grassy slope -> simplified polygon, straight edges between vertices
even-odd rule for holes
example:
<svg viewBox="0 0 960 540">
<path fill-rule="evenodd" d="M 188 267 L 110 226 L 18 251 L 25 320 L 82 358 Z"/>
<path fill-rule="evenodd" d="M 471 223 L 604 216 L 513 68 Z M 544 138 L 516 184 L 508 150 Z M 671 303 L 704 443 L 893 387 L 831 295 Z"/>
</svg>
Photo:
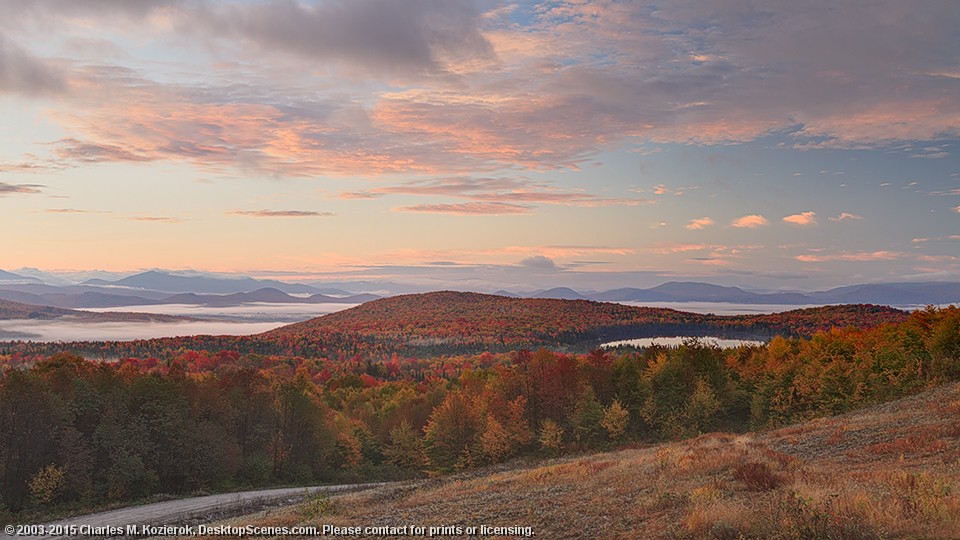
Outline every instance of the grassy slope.
<svg viewBox="0 0 960 540">
<path fill-rule="evenodd" d="M 540 538 L 736 538 L 741 534 L 746 538 L 960 538 L 960 384 L 950 384 L 920 395 L 841 416 L 817 420 L 762 434 L 708 434 L 691 440 L 580 457 L 553 460 L 537 465 L 502 466 L 408 485 L 390 487 L 336 497 L 323 517 L 310 516 L 302 506 L 234 522 L 282 525 L 331 523 L 346 526 L 391 525 L 532 526 Z"/>
</svg>

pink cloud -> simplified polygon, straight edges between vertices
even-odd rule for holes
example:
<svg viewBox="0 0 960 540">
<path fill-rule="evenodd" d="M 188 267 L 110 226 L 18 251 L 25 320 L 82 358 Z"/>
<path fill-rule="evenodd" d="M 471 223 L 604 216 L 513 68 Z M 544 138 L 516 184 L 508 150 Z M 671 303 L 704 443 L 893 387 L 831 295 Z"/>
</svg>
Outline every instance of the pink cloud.
<svg viewBox="0 0 960 540">
<path fill-rule="evenodd" d="M 108 213 L 110 212 L 78 209 L 68 208 L 56 208 L 44 210 L 46 213 L 57 214 L 99 214 Z"/>
<path fill-rule="evenodd" d="M 755 228 L 769 224 L 768 220 L 764 216 L 757 214 L 753 214 L 751 215 L 746 215 L 736 219 L 731 222 L 731 226 L 738 228 Z"/>
<path fill-rule="evenodd" d="M 903 253 L 882 250 L 871 252 L 842 252 L 834 254 L 816 255 L 801 255 L 794 257 L 797 261 L 804 262 L 848 261 L 860 262 L 879 261 L 887 261 L 901 259 L 909 256 Z"/>
<path fill-rule="evenodd" d="M 304 211 L 296 210 L 234 210 L 226 213 L 229 215 L 266 218 L 273 217 L 327 217 L 335 215 L 331 212 Z"/>
<path fill-rule="evenodd" d="M 799 148 L 869 148 L 897 141 L 954 137 L 960 134 L 960 101 L 953 72 L 956 18 L 946 3 L 920 10 L 891 4 L 882 9 L 859 3 L 812 7 L 773 2 L 756 11 L 723 2 L 706 7 L 687 0 L 662 4 L 601 0 L 538 6 L 535 16 L 521 23 L 504 16 L 504 9 L 438 1 L 407 9 L 359 1 L 304 8 L 295 2 L 239 3 L 178 3 L 177 9 L 138 10 L 144 39 L 217 49 L 225 57 L 213 72 L 225 74 L 222 85 L 159 83 L 139 77 L 144 66 L 92 66 L 90 61 L 60 67 L 72 76 L 53 118 L 69 136 L 58 144 L 57 155 L 72 162 L 180 160 L 216 170 L 227 168 L 274 176 L 375 175 L 386 173 L 458 174 L 469 171 L 577 169 L 605 150 L 646 142 L 715 143 L 752 140 L 769 133 L 791 132 Z M 71 8 L 36 7 L 30 17 L 12 15 L 31 36 L 62 18 L 107 34 L 133 27 L 125 18 L 104 17 L 103 7 L 70 2 Z M 910 67 L 898 72 L 897 84 L 877 84 L 890 79 L 890 65 Z M 375 28 L 388 23 L 390 33 L 347 30 Z M 629 204 L 624 198 L 582 204 Z M 529 202 L 537 195 L 518 194 L 511 200 Z M 208 73 L 186 73 L 184 79 L 197 80 Z M 323 92 L 305 91 L 322 79 Z"/>
<path fill-rule="evenodd" d="M 787 216 L 782 219 L 784 222 L 802 226 L 816 225 L 816 213 L 812 211 L 806 211 L 796 214 Z"/>
<path fill-rule="evenodd" d="M 476 201 L 507 204 L 526 203 L 536 203 L 557 205 L 590 207 L 616 205 L 624 205 L 633 206 L 653 203 L 650 199 L 636 198 L 602 197 L 580 190 L 562 190 L 543 183 L 535 183 L 524 179 L 506 178 L 498 178 L 448 177 L 413 181 L 399 185 L 379 187 L 366 191 L 341 193 L 340 198 L 357 199 L 365 199 L 379 197 L 388 194 L 455 197 Z"/>
<path fill-rule="evenodd" d="M 669 254 L 708 250 L 717 248 L 717 246 L 702 244 L 667 243 L 661 243 L 654 246 L 651 250 L 651 252 L 659 254 Z"/>
<path fill-rule="evenodd" d="M 485 203 L 481 202 L 471 202 L 469 203 L 447 204 L 423 204 L 396 208 L 393 210 L 403 212 L 428 213 L 437 213 L 463 215 L 489 215 L 520 214 L 532 212 L 532 207 L 529 206 L 494 202 Z"/>
<path fill-rule="evenodd" d="M 147 222 L 162 223 L 181 223 L 184 221 L 179 218 L 164 216 L 134 216 L 127 219 L 134 221 Z"/>
<path fill-rule="evenodd" d="M 691 230 L 700 230 L 708 227 L 714 225 L 714 220 L 709 217 L 704 217 L 702 218 L 694 219 L 689 222 L 685 227 L 686 229 Z"/>
</svg>

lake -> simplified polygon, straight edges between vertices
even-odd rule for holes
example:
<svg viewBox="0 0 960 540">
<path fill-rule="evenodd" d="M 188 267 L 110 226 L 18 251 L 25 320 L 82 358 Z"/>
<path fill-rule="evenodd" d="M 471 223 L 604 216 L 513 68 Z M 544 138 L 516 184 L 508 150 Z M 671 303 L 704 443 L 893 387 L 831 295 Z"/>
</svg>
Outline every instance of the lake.
<svg viewBox="0 0 960 540">
<path fill-rule="evenodd" d="M 679 336 L 677 337 L 663 337 L 641 338 L 615 341 L 602 344 L 601 347 L 610 348 L 621 346 L 650 347 L 655 345 L 666 346 L 675 346 L 683 344 L 684 341 L 696 339 L 706 345 L 715 345 L 721 348 L 734 348 L 745 345 L 764 345 L 765 341 L 738 339 L 734 339 L 706 336 Z"/>
</svg>

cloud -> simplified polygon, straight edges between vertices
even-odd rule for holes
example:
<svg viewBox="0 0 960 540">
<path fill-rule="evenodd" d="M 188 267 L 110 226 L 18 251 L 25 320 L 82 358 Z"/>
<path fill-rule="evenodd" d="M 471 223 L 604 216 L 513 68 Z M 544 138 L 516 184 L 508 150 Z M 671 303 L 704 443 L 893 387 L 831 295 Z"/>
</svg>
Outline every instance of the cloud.
<svg viewBox="0 0 960 540">
<path fill-rule="evenodd" d="M 410 181 L 400 185 L 379 187 L 367 191 L 341 193 L 340 198 L 357 199 L 368 199 L 390 194 L 429 196 L 445 196 L 508 205 L 516 205 L 520 203 L 533 203 L 589 207 L 615 205 L 626 205 L 631 206 L 653 203 L 649 199 L 636 198 L 601 197 L 581 190 L 562 190 L 544 183 L 536 183 L 525 179 L 502 177 L 491 178 L 485 177 L 448 177 Z"/>
<path fill-rule="evenodd" d="M 71 138 L 59 140 L 54 144 L 54 154 L 59 158 L 76 162 L 85 163 L 108 162 L 144 162 L 153 160 L 155 157 L 150 156 L 148 152 L 137 152 L 131 148 L 113 144 L 85 142 Z"/>
<path fill-rule="evenodd" d="M 519 265 L 526 268 L 541 270 L 555 270 L 559 268 L 551 258 L 540 255 L 537 255 L 521 260 Z"/>
<path fill-rule="evenodd" d="M 764 216 L 757 214 L 753 214 L 751 215 L 746 215 L 736 219 L 731 222 L 731 226 L 738 228 L 755 228 L 769 224 L 768 220 Z"/>
<path fill-rule="evenodd" d="M 266 218 L 277 217 L 325 217 L 334 216 L 335 214 L 331 212 L 303 211 L 296 210 L 233 210 L 226 213 L 229 215 Z"/>
<path fill-rule="evenodd" d="M 480 30 L 481 14 L 472 2 L 461 0 L 414 0 L 403 2 L 384 0 L 337 0 L 308 4 L 291 0 L 272 0 L 253 4 L 211 3 L 195 13 L 197 17 L 183 23 L 190 25 L 200 35 L 220 38 L 229 37 L 257 45 L 267 54 L 282 52 L 291 53 L 321 65 L 333 62 L 352 69 L 359 67 L 373 74 L 434 74 L 447 72 L 452 66 L 474 60 L 492 61 L 492 49 Z"/>
<path fill-rule="evenodd" d="M 51 116 L 71 138 L 60 142 L 58 155 L 75 162 L 178 160 L 217 170 L 228 168 L 265 176 L 376 175 L 383 173 L 456 174 L 481 171 L 577 169 L 605 150 L 655 143 L 711 144 L 750 141 L 769 134 L 787 134 L 798 148 L 874 148 L 898 141 L 933 140 L 960 136 L 960 96 L 954 91 L 957 49 L 960 14 L 947 2 L 926 3 L 921 9 L 891 0 L 879 4 L 759 0 L 748 11 L 740 2 L 722 0 L 705 7 L 692 0 L 619 2 L 592 0 L 516 7 L 510 14 L 494 3 L 448 0 L 299 2 L 295 0 L 155 2 L 11 1 L 2 30 L 27 39 L 56 27 L 51 46 L 91 30 L 113 37 L 130 31 L 129 18 L 139 18 L 135 37 L 152 43 L 181 44 L 182 50 L 157 47 L 164 60 L 178 63 L 177 74 L 144 75 L 150 68 L 129 59 L 111 67 L 95 57 L 52 68 L 32 50 L 5 45 L 0 66 L 25 66 L 0 73 L 0 86 L 20 92 L 66 85 L 81 90 Z M 521 194 L 497 202 L 529 202 L 548 193 Z M 629 199 L 597 198 L 577 204 L 630 204 Z M 207 50 L 218 62 L 212 65 L 195 50 Z M 182 64 L 186 52 L 202 57 Z"/>
<path fill-rule="evenodd" d="M 960 206 L 957 206 L 953 208 L 954 213 L 955 212 L 960 213 Z"/>
<path fill-rule="evenodd" d="M 700 251 L 713 249 L 719 246 L 703 244 L 690 244 L 667 242 L 669 243 L 660 243 L 654 246 L 650 251 L 657 254 L 666 254 L 683 253 L 693 251 Z"/>
<path fill-rule="evenodd" d="M 714 220 L 709 217 L 704 217 L 702 218 L 694 219 L 689 222 L 685 227 L 686 229 L 691 230 L 700 230 L 708 227 L 714 225 Z"/>
<path fill-rule="evenodd" d="M 488 215 L 521 214 L 531 212 L 533 207 L 526 205 L 513 204 L 493 202 L 472 202 L 468 203 L 446 204 L 422 204 L 396 208 L 393 210 L 403 212 L 430 213 L 438 213 L 464 215 Z"/>
<path fill-rule="evenodd" d="M 29 161 L 18 162 L 14 163 L 0 163 L 0 172 L 13 173 L 44 173 L 54 171 L 62 170 L 64 166 L 53 161 L 49 160 L 44 160 L 32 154 L 27 154 Z"/>
<path fill-rule="evenodd" d="M 49 209 L 45 210 L 46 213 L 57 214 L 96 214 L 107 213 L 109 212 L 86 210 L 81 209 L 63 208 L 56 208 L 54 209 Z"/>
<path fill-rule="evenodd" d="M 48 24 L 61 19 L 70 20 L 88 20 L 100 21 L 105 18 L 116 17 L 131 19 L 142 19 L 159 9 L 174 7 L 183 3 L 183 0 L 139 0 L 132 2 L 125 0 L 86 0 L 82 2 L 77 2 L 73 0 L 11 0 L 6 2 L 5 9 L 21 18 L 41 23 Z"/>
<path fill-rule="evenodd" d="M 346 199 L 354 199 L 369 200 L 379 198 L 382 194 L 377 193 L 363 192 L 342 192 L 339 194 L 339 198 Z"/>
<path fill-rule="evenodd" d="M 732 262 L 728 260 L 720 258 L 712 257 L 695 257 L 693 258 L 688 258 L 687 260 L 695 263 L 710 266 L 727 266 L 732 264 Z"/>
<path fill-rule="evenodd" d="M 66 90 L 67 84 L 59 72 L 48 63 L 31 54 L 5 38 L 0 33 L 0 92 L 6 92 L 29 96 L 40 94 L 58 93 Z"/>
<path fill-rule="evenodd" d="M 179 218 L 163 216 L 134 216 L 127 219 L 134 221 L 146 222 L 163 223 L 181 223 L 184 221 Z"/>
<path fill-rule="evenodd" d="M 816 213 L 812 211 L 806 211 L 796 214 L 787 216 L 782 219 L 784 222 L 802 226 L 817 225 L 816 217 Z"/>
<path fill-rule="evenodd" d="M 841 212 L 838 216 L 834 217 L 827 218 L 832 221 L 838 222 L 845 221 L 859 220 L 863 219 L 862 216 L 855 214 L 845 212 Z"/>
<path fill-rule="evenodd" d="M 888 261 L 900 259 L 908 257 L 907 254 L 892 251 L 880 250 L 881 251 L 866 252 L 862 251 L 856 252 L 841 252 L 833 254 L 819 255 L 806 254 L 793 257 L 798 261 L 803 262 L 849 261 L 858 262 L 883 261 Z"/>
<path fill-rule="evenodd" d="M 0 181 L 0 196 L 3 196 L 11 194 L 33 194 L 40 193 L 42 188 L 46 186 L 35 184 L 12 184 Z"/>
</svg>

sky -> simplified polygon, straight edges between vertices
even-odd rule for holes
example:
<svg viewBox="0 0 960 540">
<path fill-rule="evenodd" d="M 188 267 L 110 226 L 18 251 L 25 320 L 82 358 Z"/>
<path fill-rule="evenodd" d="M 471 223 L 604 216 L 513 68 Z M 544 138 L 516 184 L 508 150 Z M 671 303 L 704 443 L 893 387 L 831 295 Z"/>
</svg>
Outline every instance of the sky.
<svg viewBox="0 0 960 540">
<path fill-rule="evenodd" d="M 665 281 L 692 280 L 762 289 L 811 290 L 853 283 L 960 280 L 960 11 L 955 1 L 723 0 L 517 2 L 486 0 L 0 0 L 0 269 L 133 271 L 155 268 L 213 272 L 306 281 L 387 280 L 437 288 L 485 290 L 565 286 L 583 290 L 654 286 Z"/>
</svg>

